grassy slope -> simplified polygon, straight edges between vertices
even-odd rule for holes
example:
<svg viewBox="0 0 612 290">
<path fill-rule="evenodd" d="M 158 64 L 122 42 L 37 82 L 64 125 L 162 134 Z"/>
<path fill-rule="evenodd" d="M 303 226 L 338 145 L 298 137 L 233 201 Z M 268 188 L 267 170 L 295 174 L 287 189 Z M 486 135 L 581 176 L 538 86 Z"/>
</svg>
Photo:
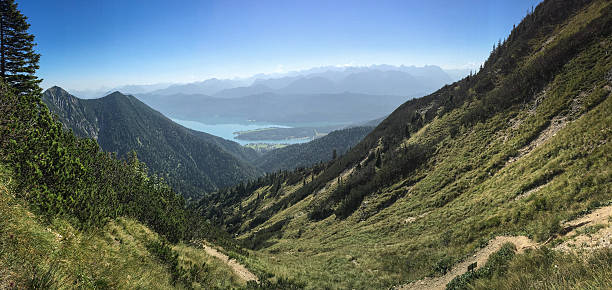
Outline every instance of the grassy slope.
<svg viewBox="0 0 612 290">
<path fill-rule="evenodd" d="M 479 101 L 477 97 L 443 115 L 439 115 L 410 137 L 384 153 L 390 154 L 408 144 L 433 144 L 435 154 L 408 176 L 396 183 L 371 193 L 351 216 L 343 220 L 332 216 L 316 223 L 307 217 L 310 206 L 330 193 L 329 189 L 306 197 L 299 202 L 277 212 L 266 222 L 251 229 L 243 222 L 241 239 L 254 239 L 285 219 L 289 221 L 278 230 L 272 230 L 262 242 L 266 246 L 257 252 L 262 264 L 272 272 L 307 282 L 312 287 L 383 288 L 441 273 L 498 234 L 525 234 L 538 240 L 546 239 L 558 230 L 560 221 L 569 219 L 612 199 L 612 176 L 610 169 L 612 114 L 612 98 L 610 94 L 612 62 L 612 37 L 608 37 L 591 44 L 567 62 L 543 90 L 520 104 L 514 104 L 475 124 L 458 128 L 458 133 L 447 132 Z M 538 35 L 528 43 L 537 52 L 521 60 L 518 66 L 526 66 L 603 13 L 610 3 L 595 0 L 592 5 L 553 29 L 552 35 Z M 263 200 L 255 213 L 263 211 L 302 185 L 285 188 L 285 195 Z M 243 205 L 254 201 L 257 194 L 266 195 L 266 188 L 262 188 L 243 201 Z M 539 145 L 527 150 L 534 139 Z M 505 82 L 502 75 L 496 84 Z"/>
<path fill-rule="evenodd" d="M 29 211 L 22 200 L 16 198 L 10 188 L 11 173 L 4 167 L 0 167 L 0 288 L 12 288 L 12 286 L 28 286 L 45 285 L 62 288 L 70 288 L 81 287 L 85 288 L 160 289 L 168 289 L 174 286 L 182 287 L 181 283 L 173 285 L 169 267 L 149 252 L 146 246 L 149 242 L 161 240 L 158 235 L 136 221 L 122 218 L 110 222 L 103 228 L 86 232 L 75 229 L 66 220 L 58 219 L 49 222 Z M 181 244 L 172 247 L 179 254 L 179 263 L 185 268 L 189 269 L 188 261 L 198 265 L 206 264 L 205 270 L 197 274 L 199 282 L 194 282 L 193 287 L 208 289 L 216 287 L 222 288 L 239 287 L 241 283 L 229 267 L 215 258 L 207 255 L 200 249 Z M 48 273 L 51 279 L 45 279 Z M 45 280 L 52 282 L 44 284 Z"/>
<path fill-rule="evenodd" d="M 499 268 L 505 267 L 504 271 L 494 270 L 489 276 L 476 279 L 467 285 L 463 285 L 457 289 L 528 289 L 532 288 L 545 289 L 608 289 L 612 283 L 612 249 L 608 248 L 597 249 L 587 255 L 554 251 L 548 248 L 542 248 L 517 255 L 505 263 L 501 264 Z"/>
</svg>

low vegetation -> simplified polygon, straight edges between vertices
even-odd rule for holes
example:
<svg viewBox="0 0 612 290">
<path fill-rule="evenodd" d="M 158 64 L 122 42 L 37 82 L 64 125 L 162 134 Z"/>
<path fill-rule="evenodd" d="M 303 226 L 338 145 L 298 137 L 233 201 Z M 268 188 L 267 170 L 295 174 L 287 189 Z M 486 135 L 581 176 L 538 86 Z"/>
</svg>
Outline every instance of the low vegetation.
<svg viewBox="0 0 612 290">
<path fill-rule="evenodd" d="M 537 250 L 529 251 L 524 254 L 514 256 L 508 261 L 504 261 L 504 266 L 493 270 L 487 275 L 478 275 L 465 284 L 457 282 L 447 286 L 447 289 L 525 289 L 529 288 L 552 289 L 606 289 L 612 285 L 612 262 L 612 250 L 608 248 L 599 249 L 585 255 L 559 252 L 548 248 L 544 248 Z"/>
<path fill-rule="evenodd" d="M 98 228 L 84 231 L 74 227 L 67 219 L 60 217 L 50 218 L 33 213 L 25 201 L 16 197 L 14 175 L 4 166 L 0 166 L 0 288 L 24 287 L 37 289 L 58 288 L 94 288 L 101 289 L 124 288 L 170 288 L 174 286 L 191 287 L 211 289 L 216 288 L 224 289 L 244 285 L 225 264 L 207 255 L 200 249 L 179 244 L 174 246 L 167 243 L 165 239 L 134 219 L 120 218 L 110 221 Z M 150 245 L 164 245 L 160 249 Z M 167 257 L 176 262 L 167 263 Z"/>
<path fill-rule="evenodd" d="M 608 203 L 612 198 L 612 177 L 609 171 L 612 130 L 612 55 L 608 52 L 612 44 L 612 7 L 608 1 L 544 1 L 515 28 L 506 40 L 499 42 L 479 72 L 425 97 L 409 101 L 401 106 L 355 147 L 337 159 L 314 167 L 270 175 L 268 179 L 219 192 L 231 201 L 209 199 L 201 208 L 204 217 L 238 236 L 243 245 L 255 250 L 254 255 L 273 273 L 307 283 L 309 288 L 385 288 L 419 280 L 428 276 L 438 276 L 498 235 L 525 235 L 541 243 L 560 234 L 563 220 L 570 220 Z M 509 263 L 538 258 L 529 253 L 511 259 Z M 592 275 L 608 275 L 605 268 L 595 267 Z M 597 285 L 609 285 L 609 279 L 600 279 Z M 588 280 L 588 274 L 581 278 L 576 274 L 576 281 Z M 487 280 L 489 273 L 474 280 Z M 495 270 L 491 277 L 501 276 L 501 272 Z M 509 266 L 506 274 L 511 275 L 514 268 Z"/>
<path fill-rule="evenodd" d="M 454 289 L 470 289 L 469 284 L 478 279 L 489 279 L 494 276 L 500 276 L 506 274 L 508 270 L 508 262 L 514 258 L 516 249 L 514 245 L 509 243 L 503 245 L 501 249 L 490 256 L 486 264 L 481 268 L 477 270 L 469 270 L 464 274 L 457 277 L 445 286 L 449 290 Z"/>
</svg>

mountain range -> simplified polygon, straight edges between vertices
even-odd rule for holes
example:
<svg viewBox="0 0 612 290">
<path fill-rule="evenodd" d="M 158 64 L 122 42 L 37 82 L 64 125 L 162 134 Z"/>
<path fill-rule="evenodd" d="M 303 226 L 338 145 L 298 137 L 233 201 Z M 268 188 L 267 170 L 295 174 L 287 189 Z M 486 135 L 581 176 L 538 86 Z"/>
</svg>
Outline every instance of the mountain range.
<svg viewBox="0 0 612 290">
<path fill-rule="evenodd" d="M 428 93 L 439 87 L 452 82 L 453 78 L 438 66 L 427 66 L 421 67 L 405 66 L 376 65 L 365 67 L 324 67 L 277 75 L 259 75 L 245 79 L 210 79 L 200 82 L 169 85 L 162 88 L 158 85 L 134 86 L 126 86 L 119 88 L 123 93 L 132 94 L 153 108 L 172 118 L 205 123 L 242 123 L 249 122 L 274 123 L 304 126 L 304 124 L 346 124 L 357 123 L 387 115 L 396 107 L 408 99 Z"/>
<path fill-rule="evenodd" d="M 320 94 L 300 94 L 292 95 L 272 93 L 263 93 L 237 98 L 216 98 L 203 95 L 174 95 L 170 96 L 150 95 L 141 95 L 137 97 L 143 102 L 170 117 L 183 120 L 198 121 L 206 124 L 259 122 L 277 124 L 314 124 L 318 123 L 329 124 L 348 124 L 357 123 L 379 118 L 388 114 L 396 107 L 409 97 L 397 96 L 380 96 L 352 93 Z"/>
<path fill-rule="evenodd" d="M 344 124 L 357 123 L 387 115 L 400 104 L 408 99 L 425 94 L 452 81 L 451 77 L 438 66 L 415 67 L 379 65 L 367 67 L 323 68 L 305 71 L 299 74 L 267 79 L 256 78 L 251 85 L 230 87 L 208 95 L 211 90 L 203 88 L 220 88 L 224 85 L 236 84 L 240 81 L 220 80 L 210 80 L 200 83 L 172 86 L 167 89 L 135 94 L 139 99 L 168 116 L 179 119 L 209 123 L 243 123 L 249 121 L 288 124 L 309 124 L 325 122 L 329 124 Z"/>
<path fill-rule="evenodd" d="M 279 94 L 325 94 L 349 92 L 362 94 L 407 96 L 422 95 L 453 81 L 449 74 L 437 66 L 413 67 L 380 65 L 367 67 L 347 67 L 342 70 L 329 70 L 321 72 L 313 72 L 302 75 L 268 79 L 256 79 L 252 85 L 225 89 L 210 95 L 219 98 L 237 98 L 257 94 L 273 92 Z M 150 94 L 164 95 L 168 93 L 155 91 Z"/>
<path fill-rule="evenodd" d="M 350 91 L 358 93 L 375 94 L 390 94 L 407 95 L 420 88 L 432 90 L 439 86 L 459 79 L 470 73 L 470 69 L 442 69 L 437 66 L 430 65 L 421 67 L 411 66 L 372 65 L 363 67 L 353 66 L 326 66 L 285 73 L 259 74 L 245 78 L 223 79 L 213 78 L 202 81 L 182 84 L 164 83 L 141 85 L 127 85 L 110 88 L 106 88 L 83 90 L 69 90 L 73 95 L 77 95 L 83 98 L 98 98 L 116 91 L 134 95 L 143 94 L 168 95 L 183 94 L 199 94 L 218 97 L 239 97 L 257 93 L 270 92 L 286 87 L 296 80 L 321 77 L 337 83 L 332 90 L 338 92 Z M 407 83 L 389 83 L 383 87 L 381 83 L 373 83 L 371 82 L 385 80 L 376 76 L 367 80 L 368 84 L 372 84 L 371 88 L 366 86 L 358 89 L 347 83 L 342 84 L 344 79 L 353 74 L 384 74 L 389 72 L 397 74 L 402 73 L 400 77 L 408 79 L 413 78 L 424 82 L 410 88 Z M 327 94 L 333 91 L 326 91 Z"/>
</svg>

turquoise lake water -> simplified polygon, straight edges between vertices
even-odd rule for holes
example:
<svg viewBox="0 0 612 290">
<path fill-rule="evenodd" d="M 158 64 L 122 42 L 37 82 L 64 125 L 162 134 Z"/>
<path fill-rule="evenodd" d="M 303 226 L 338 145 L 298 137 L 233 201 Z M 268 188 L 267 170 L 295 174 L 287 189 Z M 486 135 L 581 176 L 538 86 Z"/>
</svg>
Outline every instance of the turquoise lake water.
<svg viewBox="0 0 612 290">
<path fill-rule="evenodd" d="M 185 127 L 217 136 L 229 140 L 234 141 L 242 145 L 253 143 L 289 144 L 294 144 L 307 142 L 311 139 L 300 139 L 278 140 L 264 140 L 252 141 L 235 139 L 235 135 L 232 133 L 239 131 L 253 130 L 257 129 L 274 127 L 289 128 L 288 126 L 269 124 L 206 124 L 195 121 L 183 120 L 171 118 L 171 120 Z"/>
</svg>

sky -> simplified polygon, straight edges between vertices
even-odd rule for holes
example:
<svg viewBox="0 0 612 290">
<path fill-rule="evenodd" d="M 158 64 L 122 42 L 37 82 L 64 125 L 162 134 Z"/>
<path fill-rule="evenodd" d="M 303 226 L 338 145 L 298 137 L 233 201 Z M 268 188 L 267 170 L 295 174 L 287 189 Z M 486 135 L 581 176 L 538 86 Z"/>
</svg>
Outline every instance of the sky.
<svg viewBox="0 0 612 290">
<path fill-rule="evenodd" d="M 131 84 L 144 84 L 199 81 L 213 77 L 222 78 L 245 77 L 259 73 L 279 73 L 322 66 L 362 66 L 376 64 L 407 65 L 437 65 L 446 69 L 478 67 L 488 56 L 494 43 L 508 35 L 511 30 L 539 0 L 471 0 L 459 1 L 437 0 L 226 0 L 221 1 L 189 0 L 17 0 L 19 9 L 28 17 L 38 50 L 42 54 L 38 75 L 44 79 L 43 88 L 55 85 L 80 90 Z"/>
</svg>

